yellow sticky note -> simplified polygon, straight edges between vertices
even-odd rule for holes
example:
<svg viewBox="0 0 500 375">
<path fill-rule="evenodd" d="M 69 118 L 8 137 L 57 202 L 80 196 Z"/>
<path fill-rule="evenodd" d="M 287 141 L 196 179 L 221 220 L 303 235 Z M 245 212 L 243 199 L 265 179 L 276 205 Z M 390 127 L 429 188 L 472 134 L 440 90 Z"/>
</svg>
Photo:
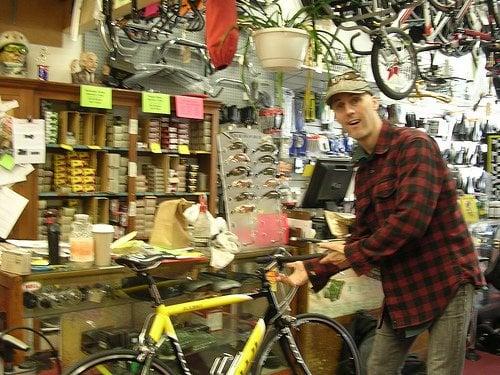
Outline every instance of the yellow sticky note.
<svg viewBox="0 0 500 375">
<path fill-rule="evenodd" d="M 13 169 L 15 165 L 15 161 L 12 155 L 8 154 L 4 154 L 0 159 L 0 166 L 10 171 L 11 170 Z"/>
<path fill-rule="evenodd" d="M 151 143 L 150 146 L 151 151 L 154 153 L 162 153 L 160 144 L 156 143 Z"/>
<path fill-rule="evenodd" d="M 114 9 L 117 9 L 121 7 L 130 3 L 132 1 L 130 0 L 115 0 L 114 5 Z"/>
<path fill-rule="evenodd" d="M 171 114 L 170 105 L 170 96 L 166 94 L 158 93 L 146 92 L 142 92 L 142 111 L 146 113 L 167 114 Z"/>
<path fill-rule="evenodd" d="M 179 144 L 178 149 L 179 154 L 185 155 L 189 155 L 190 153 L 190 151 L 188 145 L 180 145 Z"/>
<path fill-rule="evenodd" d="M 312 176 L 313 171 L 314 169 L 314 165 L 310 164 L 304 165 L 303 176 L 308 177 Z"/>
<path fill-rule="evenodd" d="M 70 145 L 64 144 L 60 144 L 60 147 L 64 149 L 69 151 L 73 151 L 73 147 Z"/>
<path fill-rule="evenodd" d="M 479 211 L 477 205 L 477 201 L 474 195 L 469 194 L 465 194 L 458 199 L 459 206 L 465 221 L 469 224 L 475 223 L 479 221 Z"/>
<path fill-rule="evenodd" d="M 112 89 L 107 87 L 103 87 L 86 85 L 80 85 L 80 106 L 87 107 L 108 109 L 112 109 Z"/>
</svg>

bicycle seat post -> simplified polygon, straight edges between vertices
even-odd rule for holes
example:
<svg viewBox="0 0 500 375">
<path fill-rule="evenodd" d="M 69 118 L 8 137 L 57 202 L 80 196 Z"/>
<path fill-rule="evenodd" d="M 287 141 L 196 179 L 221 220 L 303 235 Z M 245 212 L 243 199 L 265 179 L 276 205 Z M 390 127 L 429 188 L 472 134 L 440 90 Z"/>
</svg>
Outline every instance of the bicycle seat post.
<svg viewBox="0 0 500 375">
<path fill-rule="evenodd" d="M 154 277 L 149 274 L 149 273 L 142 271 L 143 272 L 139 272 L 139 275 L 146 278 L 148 285 L 148 289 L 151 296 L 154 302 L 154 306 L 156 307 L 161 305 L 162 303 L 162 299 L 157 286 L 155 282 Z"/>
</svg>

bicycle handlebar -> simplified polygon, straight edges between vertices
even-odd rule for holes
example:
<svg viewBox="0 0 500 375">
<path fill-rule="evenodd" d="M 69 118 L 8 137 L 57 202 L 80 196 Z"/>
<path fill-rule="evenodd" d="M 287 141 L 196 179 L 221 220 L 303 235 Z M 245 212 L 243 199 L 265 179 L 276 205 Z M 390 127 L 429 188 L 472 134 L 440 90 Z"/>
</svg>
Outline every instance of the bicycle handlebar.
<svg viewBox="0 0 500 375">
<path fill-rule="evenodd" d="M 255 260 L 256 263 L 261 264 L 266 264 L 270 263 L 274 261 L 281 265 L 282 264 L 313 259 L 323 258 L 327 254 L 321 253 L 315 254 L 300 255 L 292 256 L 286 256 L 279 254 L 269 255 L 257 257 Z"/>
</svg>

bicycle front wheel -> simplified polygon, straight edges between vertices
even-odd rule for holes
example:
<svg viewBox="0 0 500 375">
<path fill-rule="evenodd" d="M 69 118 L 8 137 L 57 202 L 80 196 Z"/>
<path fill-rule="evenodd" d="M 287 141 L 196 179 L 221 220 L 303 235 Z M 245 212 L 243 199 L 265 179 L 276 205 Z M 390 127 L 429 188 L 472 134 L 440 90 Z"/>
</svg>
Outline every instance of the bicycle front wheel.
<svg viewBox="0 0 500 375">
<path fill-rule="evenodd" d="M 259 375 L 279 373 L 313 375 L 360 375 L 360 363 L 357 348 L 352 338 L 345 328 L 334 320 L 319 314 L 303 314 L 297 316 L 295 322 L 287 328 L 281 330 L 271 329 L 265 338 L 257 357 L 252 371 L 252 375 Z"/>
<path fill-rule="evenodd" d="M 137 362 L 137 353 L 132 350 L 122 349 L 117 349 L 100 352 L 92 355 L 86 358 L 74 365 L 69 369 L 64 372 L 64 375 L 96 375 L 107 374 L 120 375 L 141 374 L 145 363 Z M 156 358 L 154 358 L 147 373 L 153 375 L 173 375 L 176 373 L 171 370 Z"/>
<path fill-rule="evenodd" d="M 416 51 L 415 51 L 412 40 L 408 34 L 397 28 L 386 28 L 387 36 L 385 37 L 380 36 L 374 41 L 371 56 L 371 62 L 373 74 L 377 85 L 384 94 L 392 99 L 399 100 L 408 96 L 413 89 L 418 75 Z"/>
</svg>

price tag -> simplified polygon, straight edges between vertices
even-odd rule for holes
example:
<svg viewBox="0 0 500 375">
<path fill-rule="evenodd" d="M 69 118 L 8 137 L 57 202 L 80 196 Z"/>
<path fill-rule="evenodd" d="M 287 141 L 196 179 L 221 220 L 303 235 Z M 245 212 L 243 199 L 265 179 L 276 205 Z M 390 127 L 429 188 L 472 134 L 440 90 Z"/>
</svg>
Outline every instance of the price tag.
<svg viewBox="0 0 500 375">
<path fill-rule="evenodd" d="M 190 153 L 190 151 L 188 145 L 180 145 L 179 144 L 178 149 L 179 154 L 185 155 L 189 155 Z"/>
<path fill-rule="evenodd" d="M 71 145 L 63 144 L 58 145 L 63 149 L 64 149 L 68 151 L 73 151 L 73 147 Z"/>
<path fill-rule="evenodd" d="M 112 89 L 107 87 L 103 87 L 86 85 L 80 85 L 80 105 L 84 107 L 100 108 L 107 109 L 112 109 Z"/>
<path fill-rule="evenodd" d="M 150 146 L 151 151 L 154 153 L 162 153 L 160 144 L 156 143 L 151 143 Z"/>
<path fill-rule="evenodd" d="M 137 213 L 137 205 L 136 201 L 131 201 L 130 203 L 129 201 L 129 205 L 128 216 L 131 217 L 135 217 Z"/>
<path fill-rule="evenodd" d="M 170 96 L 166 94 L 158 93 L 146 92 L 142 92 L 142 111 L 146 113 L 167 114 L 171 114 L 170 103 Z"/>
<path fill-rule="evenodd" d="M 129 122 L 129 128 L 128 130 L 129 134 L 138 134 L 138 120 L 136 119 L 130 119 Z"/>
<path fill-rule="evenodd" d="M 103 149 L 99 146 L 95 145 L 88 145 L 89 150 L 90 149 L 99 150 Z"/>
<path fill-rule="evenodd" d="M 128 165 L 128 176 L 131 177 L 137 177 L 137 164 L 134 162 L 129 162 Z"/>
</svg>

